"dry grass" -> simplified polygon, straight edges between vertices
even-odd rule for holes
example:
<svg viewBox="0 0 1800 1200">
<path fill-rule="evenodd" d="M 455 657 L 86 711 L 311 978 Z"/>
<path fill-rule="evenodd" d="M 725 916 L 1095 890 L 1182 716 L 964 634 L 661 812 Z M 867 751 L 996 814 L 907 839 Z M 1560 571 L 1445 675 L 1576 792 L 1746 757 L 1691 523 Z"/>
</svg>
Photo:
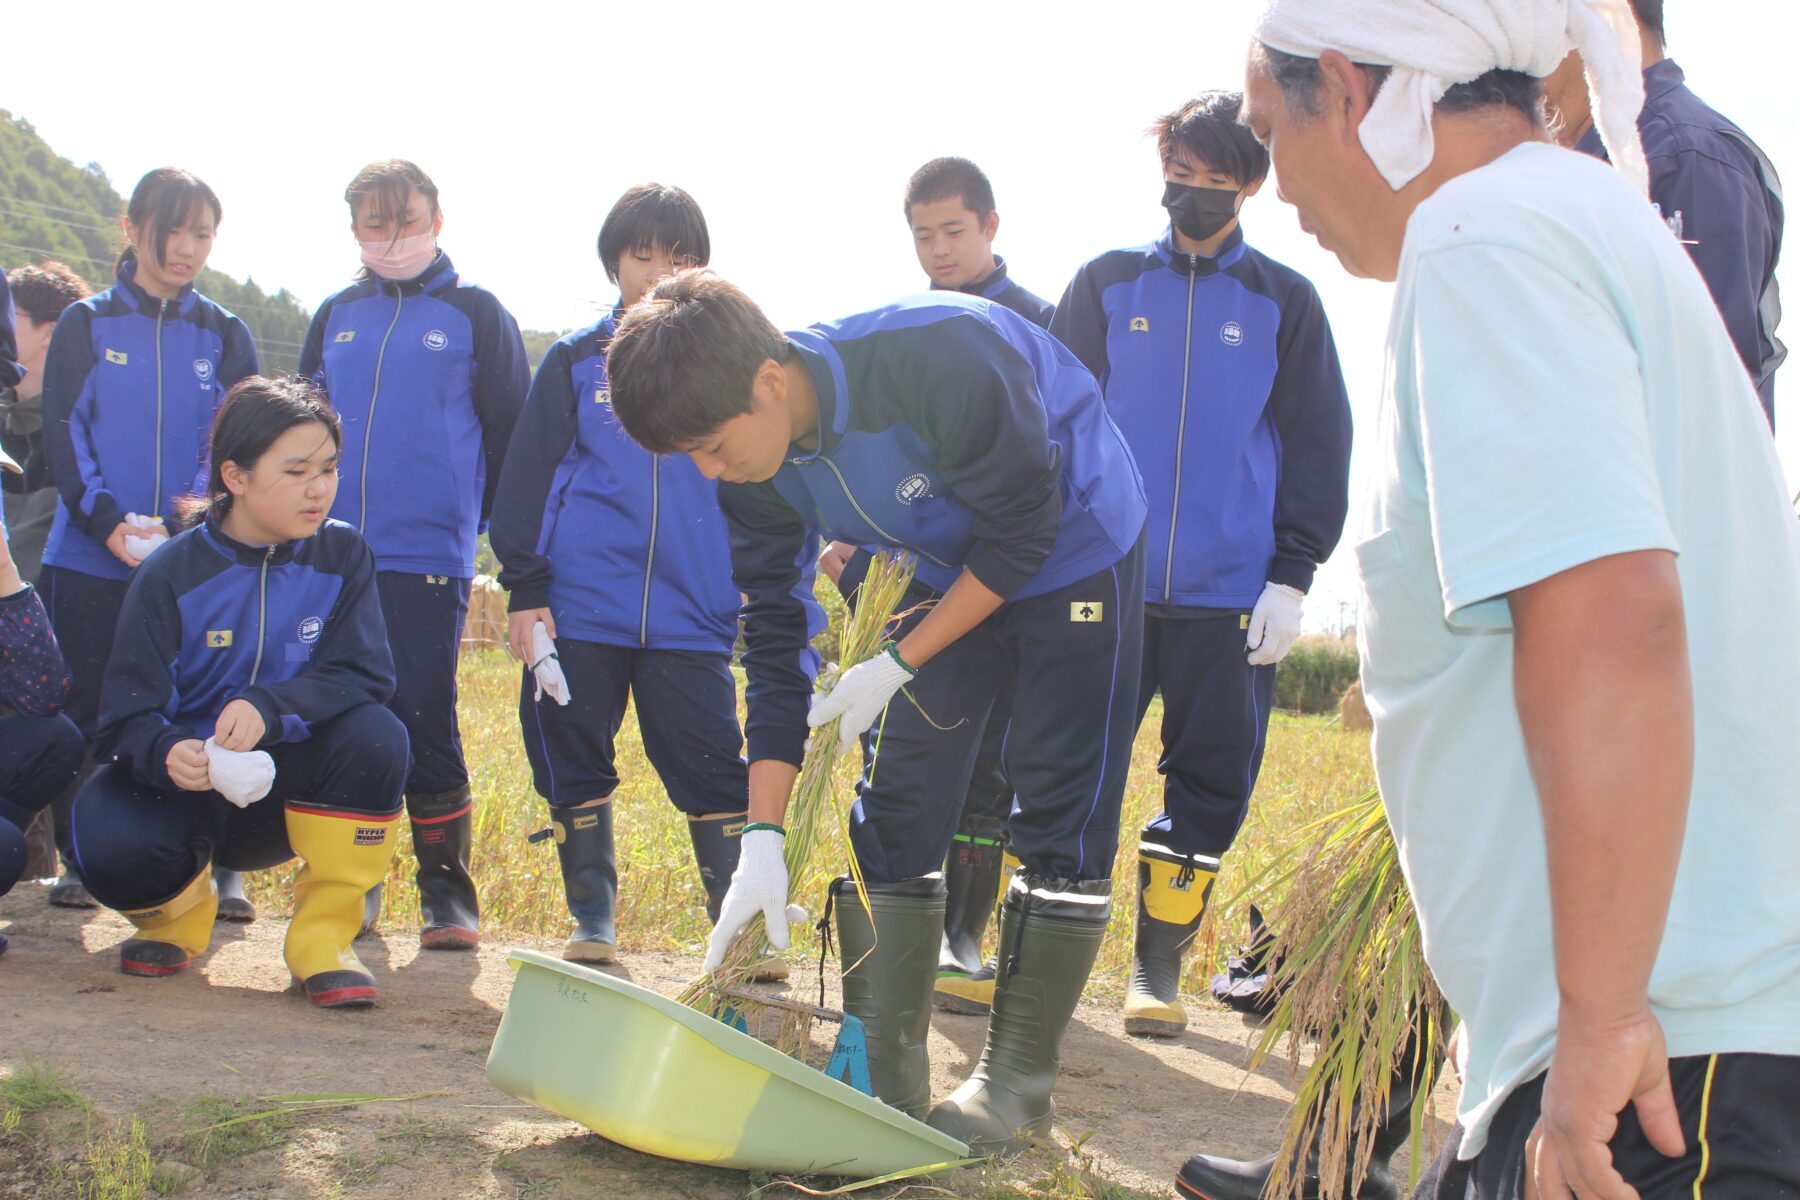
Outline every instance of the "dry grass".
<svg viewBox="0 0 1800 1200">
<path fill-rule="evenodd" d="M 570 929 L 553 845 L 548 840 L 530 845 L 525 836 L 547 824 L 547 806 L 532 788 L 517 721 L 520 668 L 504 651 L 465 651 L 460 674 L 462 730 L 478 804 L 473 868 L 490 937 L 511 931 L 560 938 Z M 614 796 L 620 880 L 618 927 L 624 949 L 702 952 L 708 932 L 701 887 L 685 825 L 644 756 L 633 715 L 628 712 L 617 741 L 621 784 Z M 1299 826 L 1343 807 L 1374 787 L 1366 734 L 1341 731 L 1333 718 L 1275 713 L 1257 795 L 1237 846 L 1229 856 L 1215 896 L 1235 898 L 1244 879 L 1262 870 Z M 1161 708 L 1155 702 L 1137 739 L 1120 821 L 1123 833 L 1116 869 L 1118 901 L 1089 991 L 1095 996 L 1122 991 L 1129 964 L 1134 913 L 1136 831 L 1161 808 L 1161 778 L 1156 774 Z M 1247 928 L 1241 896 L 1207 918 L 1189 969 L 1186 990 L 1201 991 Z M 821 831 L 816 872 L 794 882 L 794 899 L 815 914 L 822 911 L 825 886 L 848 863 L 842 816 Z M 405 837 L 389 883 L 383 928 L 416 926 L 418 913 Z M 251 896 L 264 912 L 283 915 L 290 910 L 293 863 L 247 879 Z M 853 793 L 855 756 L 842 756 L 834 764 L 835 791 L 846 815 Z M 817 946 L 797 929 L 794 955 L 816 956 Z"/>
</svg>

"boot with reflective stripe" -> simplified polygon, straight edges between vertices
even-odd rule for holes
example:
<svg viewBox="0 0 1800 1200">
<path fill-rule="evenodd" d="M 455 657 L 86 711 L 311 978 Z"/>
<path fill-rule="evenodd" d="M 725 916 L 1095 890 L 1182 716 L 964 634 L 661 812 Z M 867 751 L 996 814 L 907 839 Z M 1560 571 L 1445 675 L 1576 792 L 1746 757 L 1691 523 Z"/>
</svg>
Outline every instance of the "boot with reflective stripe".
<svg viewBox="0 0 1800 1200">
<path fill-rule="evenodd" d="M 938 977 L 934 990 L 934 1003 L 939 1010 L 968 1015 L 988 1016 L 991 1008 L 998 963 L 992 955 L 973 972 L 964 973 L 947 965 L 945 956 L 940 954 Z M 1009 883 L 1021 864 L 1010 852 L 1003 852 L 994 908 L 996 915 Z"/>
<path fill-rule="evenodd" d="M 934 958 L 943 929 L 945 898 L 943 879 L 937 874 L 892 884 L 866 884 L 860 892 L 852 878 L 840 877 L 832 882 L 830 902 L 835 912 L 844 1011 L 863 1021 L 872 1090 L 877 1098 L 915 1118 L 922 1117 L 930 1101 L 930 1077 L 927 1041 L 930 1021 Z"/>
<path fill-rule="evenodd" d="M 472 798 L 467 785 L 444 794 L 406 794 L 405 803 L 411 820 L 422 921 L 420 944 L 426 949 L 469 950 L 479 944 L 477 894 L 469 869 L 472 834 Z"/>
<path fill-rule="evenodd" d="M 1052 1092 L 1059 1067 L 1061 1041 L 1094 963 L 1110 913 L 1110 881 L 1048 880 L 1023 871 L 1014 877 L 1002 908 L 998 974 L 984 1051 L 969 1079 L 930 1112 L 928 1124 L 967 1143 L 972 1154 L 1015 1154 L 1029 1147 L 1033 1139 L 1047 1135 L 1055 1114 Z"/>
<path fill-rule="evenodd" d="M 137 934 L 120 947 L 120 969 L 125 974 L 158 978 L 180 972 L 208 948 L 218 903 L 210 862 L 171 899 L 149 908 L 119 911 L 136 927 Z"/>
<path fill-rule="evenodd" d="M 1187 1018 L 1178 998 L 1183 956 L 1197 934 L 1219 866 L 1218 858 L 1179 854 L 1161 845 L 1145 841 L 1139 845 L 1137 926 L 1132 973 L 1124 1008 L 1124 1027 L 1127 1035 L 1173 1037 L 1186 1030 Z"/>
<path fill-rule="evenodd" d="M 688 828 L 707 901 L 706 907 L 709 923 L 716 924 L 724 899 L 737 866 L 746 812 L 688 819 Z M 772 952 L 751 966 L 746 978 L 753 982 L 781 982 L 789 977 L 788 963 L 780 954 Z"/>
<path fill-rule="evenodd" d="M 552 830 L 564 883 L 565 897 L 576 927 L 561 952 L 566 961 L 607 964 L 617 961 L 615 921 L 617 886 L 611 801 L 590 807 L 553 811 Z"/>
</svg>

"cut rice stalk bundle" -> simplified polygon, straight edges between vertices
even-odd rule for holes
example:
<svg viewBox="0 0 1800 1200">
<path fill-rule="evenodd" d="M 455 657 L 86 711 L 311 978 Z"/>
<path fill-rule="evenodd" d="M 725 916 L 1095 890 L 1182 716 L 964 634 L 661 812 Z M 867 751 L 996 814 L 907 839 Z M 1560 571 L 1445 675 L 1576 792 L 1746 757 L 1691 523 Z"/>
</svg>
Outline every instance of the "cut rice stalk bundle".
<svg viewBox="0 0 1800 1200">
<path fill-rule="evenodd" d="M 1266 1060 L 1288 1034 L 1288 1057 L 1297 1073 L 1303 1043 L 1317 1043 L 1316 1055 L 1300 1080 L 1267 1196 L 1280 1200 L 1299 1197 L 1307 1148 L 1319 1137 L 1318 1168 L 1322 1197 L 1354 1196 L 1368 1170 L 1375 1128 L 1389 1101 L 1394 1075 L 1405 1067 L 1421 1072 L 1414 1089 L 1424 1099 L 1446 1043 L 1448 1010 L 1424 959 L 1421 933 L 1380 797 L 1372 794 L 1299 830 L 1293 846 L 1244 886 L 1278 898 L 1270 907 L 1274 940 L 1270 986 L 1278 997 L 1257 1045 L 1252 1068 Z M 1415 1182 L 1423 1168 L 1421 1131 L 1430 1104 L 1420 1101 L 1411 1108 L 1410 1175 Z"/>
<path fill-rule="evenodd" d="M 875 554 L 843 631 L 839 651 L 842 664 L 829 666 L 818 678 L 820 690 L 828 690 L 843 671 L 880 653 L 892 630 L 906 613 L 897 612 L 912 582 L 914 566 L 911 556 Z M 790 881 L 808 878 L 816 866 L 813 861 L 825 822 L 834 818 L 832 766 L 839 753 L 837 719 L 813 731 L 786 815 L 784 857 Z M 729 1009 L 741 1013 L 756 1006 L 745 986 L 754 966 L 771 952 L 763 920 L 753 918 L 734 938 L 719 969 L 690 983 L 678 997 L 679 1002 L 720 1017 Z M 813 1016 L 802 1006 L 775 1005 L 783 1009 L 778 1048 L 803 1059 L 809 1043 Z"/>
</svg>

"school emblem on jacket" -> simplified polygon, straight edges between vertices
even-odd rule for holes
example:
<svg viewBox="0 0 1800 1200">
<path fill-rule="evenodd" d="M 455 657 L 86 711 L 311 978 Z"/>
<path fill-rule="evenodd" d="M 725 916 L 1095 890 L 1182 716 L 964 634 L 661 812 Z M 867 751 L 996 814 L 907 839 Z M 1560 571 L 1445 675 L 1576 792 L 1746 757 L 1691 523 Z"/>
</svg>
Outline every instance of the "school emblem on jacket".
<svg viewBox="0 0 1800 1200">
<path fill-rule="evenodd" d="M 194 372 L 202 384 L 210 383 L 214 373 L 214 367 L 210 360 L 204 358 L 200 358 L 193 361 L 192 365 Z"/>
<path fill-rule="evenodd" d="M 442 351 L 448 344 L 448 337 L 443 331 L 434 329 L 424 334 L 423 343 L 428 349 L 435 351 Z"/>
<path fill-rule="evenodd" d="M 610 404 L 610 390 L 606 387 L 598 387 L 595 392 L 594 401 L 599 404 Z"/>
<path fill-rule="evenodd" d="M 1139 316 L 1130 318 L 1129 325 L 1129 332 L 1150 332 L 1150 324 L 1147 317 Z"/>
<path fill-rule="evenodd" d="M 233 643 L 233 630 L 208 630 L 206 634 L 206 645 L 211 648 L 230 648 Z"/>
<path fill-rule="evenodd" d="M 1223 343 L 1229 346 L 1236 346 L 1241 345 L 1243 338 L 1243 331 L 1241 325 L 1235 321 L 1228 321 L 1221 327 L 1219 335 Z"/>
<path fill-rule="evenodd" d="M 316 616 L 309 616 L 300 622 L 297 631 L 297 636 L 300 642 L 309 644 L 317 641 L 322 632 L 323 626 L 323 620 Z"/>
<path fill-rule="evenodd" d="M 355 336 L 355 330 L 342 330 L 335 336 L 334 343 L 345 343 L 353 341 Z"/>
<path fill-rule="evenodd" d="M 105 361 L 118 365 L 128 365 L 128 356 L 127 352 L 115 350 L 109 348 L 105 350 Z"/>
<path fill-rule="evenodd" d="M 921 473 L 914 473 L 901 480 L 895 491 L 896 499 L 909 505 L 920 499 L 930 497 L 930 482 L 927 476 Z"/>
</svg>

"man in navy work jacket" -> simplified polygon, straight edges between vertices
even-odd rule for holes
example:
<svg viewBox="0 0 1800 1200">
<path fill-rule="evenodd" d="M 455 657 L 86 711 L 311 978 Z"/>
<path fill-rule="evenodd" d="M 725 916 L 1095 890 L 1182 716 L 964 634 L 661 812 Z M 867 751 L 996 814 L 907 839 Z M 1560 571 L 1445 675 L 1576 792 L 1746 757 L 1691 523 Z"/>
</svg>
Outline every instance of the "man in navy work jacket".
<svg viewBox="0 0 1800 1200">
<path fill-rule="evenodd" d="M 847 1010 L 865 1022 L 873 1091 L 899 1110 L 921 1115 L 930 1101 L 926 1039 L 945 904 L 942 870 L 995 693 L 1009 679 L 1021 702 L 1013 713 L 1005 762 L 1018 798 L 1009 833 L 1023 867 L 1007 891 L 987 1046 L 969 1081 L 930 1112 L 930 1122 L 982 1152 L 1013 1150 L 1049 1127 L 1059 1044 L 1105 932 L 1141 642 L 1143 492 L 1128 450 L 1087 371 L 1047 333 L 998 304 L 950 293 L 922 296 L 783 336 L 739 289 L 705 271 L 666 279 L 622 318 L 607 359 L 615 413 L 629 434 L 654 453 L 685 452 L 720 489 L 744 611 L 751 817 L 706 965 L 716 967 L 735 932 L 761 911 L 777 948 L 787 943 L 783 821 L 809 729 L 836 719 L 843 748 L 872 728 L 850 834 L 866 891 L 841 878 L 833 887 Z M 819 535 L 913 555 L 917 562 L 917 605 L 881 653 L 848 669 L 807 711 L 806 603 L 794 594 L 797 554 Z"/>
<path fill-rule="evenodd" d="M 1650 197 L 1673 232 L 1686 246 L 1707 285 L 1774 428 L 1774 375 L 1787 353 L 1775 332 L 1781 314 L 1776 276 L 1785 217 L 1780 182 L 1771 160 L 1740 128 L 1708 106 L 1687 87 L 1683 70 L 1666 52 L 1663 0 L 1630 0 L 1639 28 L 1646 96 L 1637 124 L 1651 172 Z M 1558 143 L 1603 159 L 1607 157 L 1592 116 L 1581 56 L 1573 51 L 1543 86 Z"/>
<path fill-rule="evenodd" d="M 1145 642 L 1137 711 L 1140 724 L 1155 691 L 1163 694 L 1164 810 L 1140 836 L 1136 948 L 1124 1012 L 1127 1033 L 1171 1037 L 1186 1027 L 1178 997 L 1182 955 L 1198 931 L 1213 880 L 1244 819 L 1261 763 L 1278 664 L 1299 632 L 1303 594 L 1340 537 L 1346 513 L 1351 424 L 1347 397 L 1329 325 L 1311 283 L 1245 244 L 1236 213 L 1267 176 L 1268 156 L 1238 121 L 1241 95 L 1214 91 L 1191 101 L 1155 123 L 1171 228 L 1152 245 L 1105 253 L 1080 268 L 1059 305 L 1050 330 L 1093 371 L 1142 471 L 1148 501 Z"/>
<path fill-rule="evenodd" d="M 1003 687 L 990 712 L 958 828 L 945 864 L 946 903 L 945 934 L 940 952 L 934 1004 L 947 1011 L 986 1016 L 990 1009 L 996 969 L 981 959 L 982 941 L 1004 877 L 1018 862 L 1004 847 L 1004 824 L 1013 803 L 1013 790 L 1005 775 L 1001 754 L 1012 707 L 1011 688 Z M 1011 278 L 1005 260 L 992 249 L 1000 224 L 992 184 L 976 163 L 962 157 L 940 157 L 925 164 L 908 179 L 904 210 L 919 262 L 934 290 L 951 290 L 991 300 L 1048 329 L 1055 307 Z M 819 562 L 851 603 L 867 569 L 870 552 L 844 543 L 832 543 Z"/>
</svg>

